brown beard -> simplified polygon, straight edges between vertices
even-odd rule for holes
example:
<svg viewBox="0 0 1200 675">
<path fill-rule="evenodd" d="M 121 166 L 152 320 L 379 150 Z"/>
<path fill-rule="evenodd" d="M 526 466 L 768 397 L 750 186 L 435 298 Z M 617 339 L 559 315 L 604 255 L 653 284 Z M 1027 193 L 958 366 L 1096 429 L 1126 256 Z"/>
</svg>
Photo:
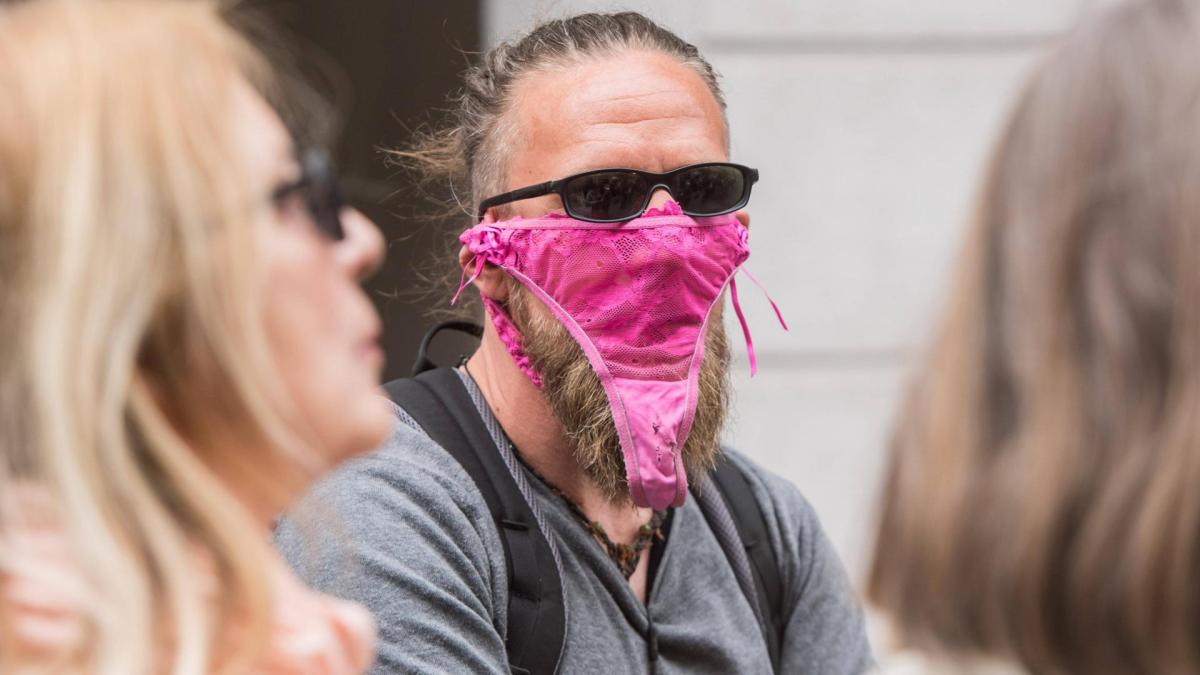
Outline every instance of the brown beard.
<svg viewBox="0 0 1200 675">
<path fill-rule="evenodd" d="M 522 336 L 523 348 L 543 382 L 543 394 L 564 431 L 574 457 L 585 474 L 611 503 L 624 504 L 632 502 L 622 453 L 608 398 L 602 384 L 579 345 L 560 322 L 518 282 L 511 281 L 506 309 Z M 730 354 L 723 323 L 719 321 L 710 322 L 705 339 L 705 355 L 699 373 L 697 406 L 691 430 L 681 449 L 681 457 L 690 480 L 699 483 L 707 477 L 721 453 L 720 440 L 728 409 L 730 385 L 728 373 Z"/>
</svg>

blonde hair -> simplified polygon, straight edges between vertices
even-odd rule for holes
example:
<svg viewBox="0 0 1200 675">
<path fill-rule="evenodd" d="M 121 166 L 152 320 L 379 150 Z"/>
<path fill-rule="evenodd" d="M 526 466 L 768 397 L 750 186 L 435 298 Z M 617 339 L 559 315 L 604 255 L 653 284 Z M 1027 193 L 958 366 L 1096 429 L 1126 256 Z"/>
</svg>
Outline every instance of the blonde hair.
<svg viewBox="0 0 1200 675">
<path fill-rule="evenodd" d="M 1200 250 L 1200 7 L 1193 0 L 1152 0 L 1125 4 L 1087 21 L 1045 61 L 1027 84 L 998 144 L 983 185 L 979 210 L 928 362 L 907 398 L 895 432 L 868 586 L 869 599 L 891 615 L 902 643 L 959 657 L 990 656 L 1012 660 L 1034 673 L 1200 673 Z"/>
<path fill-rule="evenodd" d="M 224 21 L 213 1 L 35 0 L 0 11 L 0 494 L 30 483 L 49 492 L 94 600 L 84 608 L 87 639 L 69 667 L 86 673 L 202 673 L 243 671 L 258 658 L 268 636 L 267 535 L 214 469 L 280 494 L 281 485 L 260 478 L 303 463 L 306 455 L 278 414 L 279 378 L 264 339 L 253 224 L 268 204 L 235 147 L 232 96 L 243 83 L 269 90 L 271 77 L 262 57 Z M 259 454 L 204 443 L 212 429 L 232 430 L 261 442 Z M 0 598 L 0 672 L 14 672 L 8 625 L 13 610 Z M 207 596 L 199 572 L 210 565 L 218 590 Z M 0 569 L 13 558 L 0 530 Z"/>
</svg>

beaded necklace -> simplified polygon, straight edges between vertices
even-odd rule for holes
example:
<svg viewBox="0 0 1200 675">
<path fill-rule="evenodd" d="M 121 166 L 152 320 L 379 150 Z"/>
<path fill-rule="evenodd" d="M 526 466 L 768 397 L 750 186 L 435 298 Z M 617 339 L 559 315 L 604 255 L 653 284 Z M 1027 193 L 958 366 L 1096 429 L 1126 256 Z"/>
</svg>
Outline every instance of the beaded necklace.
<svg viewBox="0 0 1200 675">
<path fill-rule="evenodd" d="M 577 503 L 556 486 L 548 481 L 523 459 L 510 440 L 506 439 L 513 454 L 522 465 L 566 504 L 569 509 L 602 547 L 627 580 L 631 577 L 637 567 L 643 553 L 653 542 L 666 540 L 662 530 L 666 515 L 666 511 L 654 511 L 649 522 L 639 527 L 637 536 L 632 544 L 622 544 L 613 541 L 598 521 L 591 520 Z M 468 356 L 464 355 L 459 360 L 459 366 L 474 382 L 474 378 L 467 367 Z"/>
<path fill-rule="evenodd" d="M 627 580 L 633 575 L 644 552 L 654 541 L 661 541 L 665 539 L 661 529 L 666 515 L 666 511 L 654 511 L 649 521 L 639 527 L 637 536 L 631 544 L 624 544 L 613 541 L 600 522 L 590 519 L 580 506 L 560 489 L 548 481 L 522 460 L 522 464 L 539 480 L 564 502 L 573 515 L 581 522 L 593 537 L 603 548 Z"/>
</svg>

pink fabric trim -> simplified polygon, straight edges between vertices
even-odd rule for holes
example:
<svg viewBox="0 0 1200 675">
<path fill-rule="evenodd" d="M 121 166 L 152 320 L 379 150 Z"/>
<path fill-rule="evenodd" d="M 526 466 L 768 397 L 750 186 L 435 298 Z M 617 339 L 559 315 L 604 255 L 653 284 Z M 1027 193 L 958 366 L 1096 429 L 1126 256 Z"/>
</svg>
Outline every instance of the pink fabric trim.
<svg viewBox="0 0 1200 675">
<path fill-rule="evenodd" d="M 695 411 L 699 393 L 699 376 L 701 367 L 706 354 L 706 342 L 707 332 L 713 310 L 722 299 L 719 293 L 707 310 L 704 320 L 698 333 L 696 343 L 694 347 L 692 361 L 688 368 L 688 395 L 686 413 L 681 425 L 679 435 L 684 441 L 688 437 L 695 418 Z M 685 470 L 680 466 L 680 472 L 683 477 L 682 486 L 683 494 L 679 495 L 678 500 L 680 504 L 686 497 L 686 491 L 688 482 Z M 731 280 L 735 270 L 727 281 Z"/>
<path fill-rule="evenodd" d="M 708 327 L 712 317 L 712 313 L 722 298 L 720 292 L 709 306 L 705 314 L 694 345 L 692 359 L 688 367 L 688 395 L 686 412 L 680 428 L 679 437 L 685 440 L 690 435 L 690 431 L 695 419 L 696 406 L 699 395 L 699 376 L 701 367 L 706 354 L 706 340 Z M 734 276 L 737 272 L 736 268 L 726 279 L 723 288 L 732 282 Z M 683 476 L 683 491 L 686 493 L 687 483 L 686 473 L 681 469 Z M 680 497 L 680 504 L 686 498 L 685 494 Z"/>
<path fill-rule="evenodd" d="M 790 330 L 779 308 L 768 292 L 763 284 L 753 275 L 749 271 L 745 266 L 741 266 L 741 270 L 763 293 L 772 307 L 782 328 L 786 331 Z"/>
<path fill-rule="evenodd" d="M 729 284 L 731 301 L 743 332 L 750 367 L 751 377 L 754 377 L 757 373 L 757 361 L 748 324 L 740 304 L 737 288 L 736 279 L 731 278 Z"/>
<path fill-rule="evenodd" d="M 755 376 L 757 372 L 757 360 L 748 323 L 740 304 L 736 281 L 732 276 L 729 281 L 731 301 L 743 332 L 750 367 L 751 377 Z M 743 265 L 739 269 L 758 286 L 771 305 L 783 329 L 787 332 L 789 328 L 780 310 L 765 288 Z"/>
<path fill-rule="evenodd" d="M 516 218 L 503 222 L 503 228 L 514 230 L 552 230 L 556 229 L 579 230 L 609 230 L 618 229 L 627 230 L 650 229 L 667 226 L 684 227 L 709 227 L 729 224 L 729 220 L 735 220 L 734 216 L 730 215 L 702 218 L 679 215 L 659 215 L 644 217 L 621 223 L 593 223 L 575 220 L 560 214 L 551 214 L 542 218 L 532 219 Z"/>
<path fill-rule="evenodd" d="M 480 297 L 501 341 L 519 369 L 523 372 L 539 391 L 543 389 L 543 380 L 536 371 L 523 347 L 522 337 L 520 332 L 504 309 L 492 299 L 481 292 Z"/>
<path fill-rule="evenodd" d="M 750 367 L 751 377 L 755 376 L 757 372 L 757 360 L 748 323 L 740 304 L 737 287 L 736 278 L 730 277 L 729 284 L 731 301 L 743 332 Z M 745 274 L 761 289 L 771 305 L 781 325 L 785 331 L 789 329 L 779 308 L 767 292 L 765 287 L 743 266 L 738 269 Z"/>
</svg>

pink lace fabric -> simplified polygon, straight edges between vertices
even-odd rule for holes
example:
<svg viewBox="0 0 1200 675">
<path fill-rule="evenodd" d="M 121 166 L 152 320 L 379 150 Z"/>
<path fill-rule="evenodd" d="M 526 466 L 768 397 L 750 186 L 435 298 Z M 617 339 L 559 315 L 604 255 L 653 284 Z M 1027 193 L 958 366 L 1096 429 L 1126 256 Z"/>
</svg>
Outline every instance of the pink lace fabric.
<svg viewBox="0 0 1200 675">
<path fill-rule="evenodd" d="M 513 219 L 501 225 L 483 223 L 459 237 L 474 255 L 475 273 L 462 284 L 466 286 L 490 263 L 522 276 L 539 278 L 536 285 L 549 289 L 570 316 L 565 323 L 578 325 L 606 355 L 606 362 L 615 374 L 647 379 L 682 379 L 693 356 L 696 335 L 671 334 L 674 327 L 689 324 L 698 329 L 729 278 L 749 254 L 745 229 L 731 216 L 701 222 L 683 215 L 672 201 L 659 210 L 650 209 L 644 217 L 618 226 L 577 222 L 561 214 L 550 214 L 544 219 Z M 691 301 L 691 296 L 704 296 L 705 301 Z M 519 346 L 519 335 L 509 341 Z"/>
<path fill-rule="evenodd" d="M 540 391 L 543 387 L 543 382 L 540 375 L 533 366 L 530 359 L 524 349 L 521 334 L 503 308 L 493 300 L 482 293 L 479 293 L 485 309 L 497 332 L 499 338 L 517 366 L 535 386 Z"/>
<path fill-rule="evenodd" d="M 697 378 L 704 355 L 704 335 L 711 312 L 726 286 L 737 292 L 731 281 L 749 255 L 747 230 L 733 215 L 693 220 L 672 201 L 635 219 L 615 224 L 586 223 L 555 213 L 536 219 L 516 218 L 501 222 L 485 221 L 463 233 L 460 240 L 474 256 L 474 270 L 464 287 L 491 264 L 502 268 L 532 291 L 550 309 L 580 345 L 605 388 L 620 438 L 634 503 L 659 509 L 684 503 L 688 482 L 678 453 L 691 428 L 697 400 Z M 523 356 L 518 339 L 505 341 L 516 360 Z M 508 328 L 496 319 L 503 312 L 488 308 L 501 334 Z M 743 314 L 735 304 L 749 343 Z"/>
<path fill-rule="evenodd" d="M 54 504 L 48 493 L 31 486 L 19 486 L 3 496 L 0 505 L 6 554 L 0 573 L 0 595 L 9 615 L 7 644 L 16 649 L 19 656 L 6 655 L 6 660 L 20 664 L 15 672 L 89 673 L 86 655 L 88 628 L 86 610 L 100 601 L 88 585 L 65 534 L 53 515 Z M 372 615 L 362 606 L 320 594 L 304 587 L 282 560 L 272 557 L 270 573 L 275 619 L 268 649 L 254 672 L 260 675 L 357 675 L 366 671 L 374 661 L 376 630 Z M 195 566 L 198 586 L 212 590 L 216 583 L 203 560 L 198 557 Z"/>
</svg>

